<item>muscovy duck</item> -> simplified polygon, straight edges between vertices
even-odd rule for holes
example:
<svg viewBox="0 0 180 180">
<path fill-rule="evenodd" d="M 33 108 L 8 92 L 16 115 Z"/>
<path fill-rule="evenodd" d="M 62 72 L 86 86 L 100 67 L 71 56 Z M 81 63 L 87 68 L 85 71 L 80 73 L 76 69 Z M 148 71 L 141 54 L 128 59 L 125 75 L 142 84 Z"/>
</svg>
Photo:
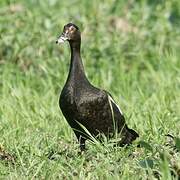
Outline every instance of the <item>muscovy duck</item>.
<svg viewBox="0 0 180 180">
<path fill-rule="evenodd" d="M 120 134 L 121 139 L 118 144 L 122 146 L 127 144 L 128 145 L 139 136 L 134 130 L 128 128 L 125 122 L 125 119 L 120 109 L 113 99 L 111 95 L 106 91 L 95 87 L 89 82 L 85 74 L 80 52 L 81 40 L 81 34 L 79 29 L 74 23 L 69 23 L 65 25 L 62 34 L 58 38 L 56 42 L 58 44 L 65 42 L 66 40 L 69 42 L 71 51 L 71 59 L 69 73 L 65 84 L 60 96 L 59 102 L 60 108 L 69 125 L 70 125 L 74 132 L 80 144 L 81 151 L 85 150 L 85 142 L 87 139 L 91 139 L 87 131 L 94 137 L 96 137 L 100 134 L 104 134 L 105 136 L 109 137 L 115 134 L 116 132 Z"/>
</svg>

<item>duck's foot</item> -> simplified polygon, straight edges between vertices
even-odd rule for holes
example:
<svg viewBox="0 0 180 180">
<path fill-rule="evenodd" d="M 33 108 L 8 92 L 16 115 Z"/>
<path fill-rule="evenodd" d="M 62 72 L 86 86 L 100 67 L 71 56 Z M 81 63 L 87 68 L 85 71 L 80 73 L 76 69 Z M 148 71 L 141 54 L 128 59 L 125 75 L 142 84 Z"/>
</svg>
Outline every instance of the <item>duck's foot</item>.
<svg viewBox="0 0 180 180">
<path fill-rule="evenodd" d="M 84 152 L 86 150 L 85 147 L 85 143 L 81 144 L 80 143 L 80 148 L 81 152 Z"/>
</svg>

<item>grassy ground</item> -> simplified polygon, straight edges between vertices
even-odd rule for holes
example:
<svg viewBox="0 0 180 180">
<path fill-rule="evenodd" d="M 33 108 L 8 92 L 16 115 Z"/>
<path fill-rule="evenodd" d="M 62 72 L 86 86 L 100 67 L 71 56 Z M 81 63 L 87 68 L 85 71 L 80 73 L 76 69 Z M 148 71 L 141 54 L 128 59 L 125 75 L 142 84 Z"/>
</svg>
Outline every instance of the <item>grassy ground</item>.
<svg viewBox="0 0 180 180">
<path fill-rule="evenodd" d="M 177 179 L 180 174 L 180 139 L 180 93 L 180 0 L 155 1 L 145 0 L 137 1 L 133 0 L 123 1 L 114 0 L 98 1 L 75 0 L 71 1 L 46 0 L 42 1 L 34 0 L 25 1 L 21 0 L 0 0 L 0 7 L 0 130 L 0 179 L 89 179 L 153 179 L 157 178 L 164 179 Z M 67 124 L 59 109 L 58 104 L 59 95 L 67 76 L 69 65 L 70 54 L 68 44 L 61 47 L 55 44 L 55 39 L 62 30 L 64 24 L 71 21 L 75 22 L 82 29 L 82 55 L 85 68 L 88 77 L 93 84 L 110 91 L 113 96 L 125 114 L 128 125 L 140 134 L 140 138 L 131 147 L 125 148 L 113 147 L 111 142 L 105 142 L 103 146 L 99 144 L 87 143 L 87 151 L 82 155 L 78 155 L 79 147 L 72 131 Z M 141 148 L 137 148 L 138 141 L 141 141 Z M 171 134 L 174 138 L 167 137 L 166 134 Z"/>
</svg>

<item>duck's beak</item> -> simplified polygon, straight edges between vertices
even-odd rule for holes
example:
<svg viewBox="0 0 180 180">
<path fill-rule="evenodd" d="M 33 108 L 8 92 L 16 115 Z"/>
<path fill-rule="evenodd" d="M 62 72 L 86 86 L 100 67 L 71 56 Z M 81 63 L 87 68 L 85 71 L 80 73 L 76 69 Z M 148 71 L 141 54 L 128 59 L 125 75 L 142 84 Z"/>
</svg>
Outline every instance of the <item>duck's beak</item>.
<svg viewBox="0 0 180 180">
<path fill-rule="evenodd" d="M 66 42 L 64 41 L 68 40 L 68 38 L 63 32 L 58 38 L 56 41 L 56 44 L 60 44 Z"/>
</svg>

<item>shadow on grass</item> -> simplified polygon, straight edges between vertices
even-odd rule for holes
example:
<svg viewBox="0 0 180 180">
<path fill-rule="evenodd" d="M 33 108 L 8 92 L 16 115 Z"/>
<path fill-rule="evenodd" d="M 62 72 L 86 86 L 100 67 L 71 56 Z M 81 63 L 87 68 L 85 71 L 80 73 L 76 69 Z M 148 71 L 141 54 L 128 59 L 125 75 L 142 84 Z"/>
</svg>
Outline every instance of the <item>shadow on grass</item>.
<svg viewBox="0 0 180 180">
<path fill-rule="evenodd" d="M 16 156 L 15 155 L 10 153 L 6 150 L 5 149 L 4 147 L 0 146 L 0 161 L 2 161 L 6 163 L 9 163 L 14 164 L 16 159 Z"/>
</svg>

